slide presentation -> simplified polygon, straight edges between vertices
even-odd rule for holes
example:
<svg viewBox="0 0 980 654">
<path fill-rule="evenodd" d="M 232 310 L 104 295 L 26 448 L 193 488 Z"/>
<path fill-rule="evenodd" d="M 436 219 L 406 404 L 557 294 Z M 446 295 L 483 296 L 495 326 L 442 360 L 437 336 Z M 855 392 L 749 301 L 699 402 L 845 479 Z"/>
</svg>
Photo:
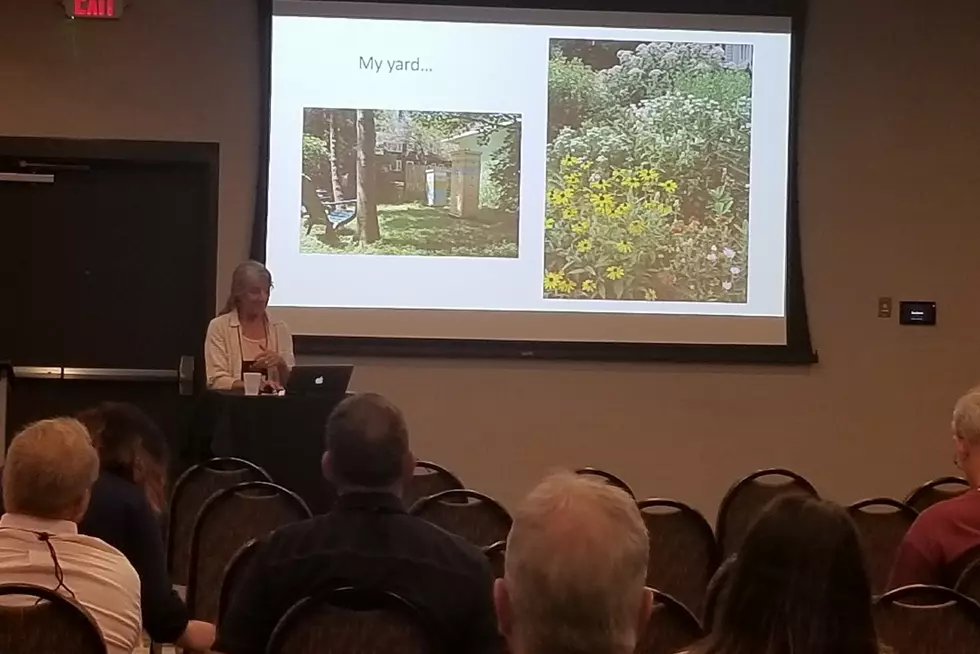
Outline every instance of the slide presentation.
<svg viewBox="0 0 980 654">
<path fill-rule="evenodd" d="M 275 279 L 272 308 L 297 334 L 358 337 L 671 344 L 786 344 L 786 246 L 790 119 L 791 22 L 789 18 L 564 11 L 276 0 L 273 15 L 267 242 L 267 263 Z"/>
</svg>

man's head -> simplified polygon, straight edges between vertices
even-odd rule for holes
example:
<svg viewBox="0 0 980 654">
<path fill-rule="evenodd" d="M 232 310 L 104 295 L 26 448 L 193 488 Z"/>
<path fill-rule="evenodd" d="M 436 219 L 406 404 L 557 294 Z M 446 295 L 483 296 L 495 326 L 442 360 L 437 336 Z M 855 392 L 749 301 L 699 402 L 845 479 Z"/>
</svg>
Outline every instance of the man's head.
<svg viewBox="0 0 980 654">
<path fill-rule="evenodd" d="M 329 416 L 326 427 L 326 452 L 323 459 L 324 474 L 341 490 L 387 490 L 400 493 L 405 479 L 411 475 L 416 462 L 410 450 L 406 422 L 400 410 L 385 398 L 376 394 L 366 393 L 352 396 L 341 402 Z"/>
<path fill-rule="evenodd" d="M 38 421 L 28 426 L 13 439 L 8 450 L 3 477 L 3 493 L 7 511 L 44 519 L 55 519 L 77 521 L 83 517 L 87 508 L 92 486 L 99 474 L 99 459 L 86 428 L 76 420 L 67 417 Z"/>
<path fill-rule="evenodd" d="M 954 408 L 952 422 L 956 464 L 964 473 L 973 486 L 980 484 L 980 388 L 974 388 L 959 399 Z"/>
<path fill-rule="evenodd" d="M 506 550 L 505 578 L 496 582 L 494 594 L 500 628 L 515 654 L 631 654 L 649 615 L 653 596 L 645 586 L 649 547 L 647 532 L 635 502 L 625 493 L 599 480 L 563 473 L 548 477 L 524 500 L 515 515 Z"/>
</svg>

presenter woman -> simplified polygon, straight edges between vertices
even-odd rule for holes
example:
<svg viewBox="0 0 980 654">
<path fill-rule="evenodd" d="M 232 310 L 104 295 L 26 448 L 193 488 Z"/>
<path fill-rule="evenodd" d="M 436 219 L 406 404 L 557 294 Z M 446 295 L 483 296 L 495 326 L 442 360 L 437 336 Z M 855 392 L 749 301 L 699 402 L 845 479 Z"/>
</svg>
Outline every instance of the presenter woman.
<svg viewBox="0 0 980 654">
<path fill-rule="evenodd" d="M 272 282 L 271 274 L 262 263 L 248 261 L 238 265 L 233 274 L 230 296 L 220 314 L 210 322 L 207 332 L 205 347 L 206 372 L 208 388 L 214 390 L 243 389 L 243 373 L 248 372 L 260 372 L 264 374 L 267 388 L 279 390 L 285 385 L 291 369 L 295 364 L 291 334 L 284 322 L 272 319 L 267 311 Z"/>
</svg>

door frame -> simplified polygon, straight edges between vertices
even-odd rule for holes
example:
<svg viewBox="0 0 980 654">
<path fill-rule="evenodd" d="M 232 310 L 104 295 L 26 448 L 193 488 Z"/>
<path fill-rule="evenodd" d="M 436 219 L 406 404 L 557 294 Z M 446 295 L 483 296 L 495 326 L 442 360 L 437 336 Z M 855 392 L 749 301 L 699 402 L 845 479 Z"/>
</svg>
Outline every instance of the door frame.
<svg viewBox="0 0 980 654">
<path fill-rule="evenodd" d="M 18 137 L 0 136 L 0 160 L 18 159 L 19 172 L 37 172 L 32 163 L 53 165 L 50 172 L 57 173 L 57 167 L 88 162 L 95 160 L 140 164 L 180 164 L 204 166 L 208 177 L 208 208 L 203 233 L 206 240 L 206 251 L 210 253 L 205 262 L 202 303 L 196 310 L 201 317 L 200 336 L 202 347 L 207 325 L 214 314 L 214 300 L 216 292 L 220 156 L 220 145 L 215 142 L 145 141 L 110 139 L 79 139 L 55 137 Z M 203 388 L 204 368 L 202 360 L 194 370 L 195 388 Z"/>
</svg>

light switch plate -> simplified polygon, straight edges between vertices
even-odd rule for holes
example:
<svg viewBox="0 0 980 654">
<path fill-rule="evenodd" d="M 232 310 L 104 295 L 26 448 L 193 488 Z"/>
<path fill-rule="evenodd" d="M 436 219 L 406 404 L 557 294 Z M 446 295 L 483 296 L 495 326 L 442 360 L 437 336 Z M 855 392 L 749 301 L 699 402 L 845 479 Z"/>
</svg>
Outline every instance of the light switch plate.
<svg viewBox="0 0 980 654">
<path fill-rule="evenodd" d="M 893 301 L 891 297 L 880 297 L 878 300 L 878 318 L 891 318 L 893 309 Z"/>
</svg>

